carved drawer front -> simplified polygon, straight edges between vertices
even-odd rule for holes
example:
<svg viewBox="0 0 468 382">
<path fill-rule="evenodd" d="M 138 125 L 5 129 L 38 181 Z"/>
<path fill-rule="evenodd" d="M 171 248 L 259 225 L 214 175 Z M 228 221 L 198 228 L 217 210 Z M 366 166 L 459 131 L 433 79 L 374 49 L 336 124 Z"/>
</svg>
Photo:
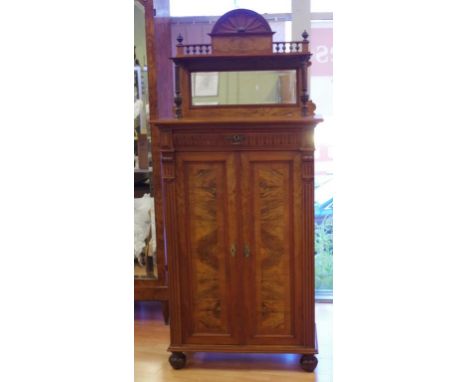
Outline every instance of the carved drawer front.
<svg viewBox="0 0 468 382">
<path fill-rule="evenodd" d="M 216 148 L 220 148 L 224 150 L 253 149 L 297 149 L 301 147 L 302 139 L 303 135 L 296 132 L 273 132 L 231 131 L 227 132 L 208 133 L 204 132 L 199 133 L 195 132 L 186 133 L 176 132 L 173 137 L 174 141 L 174 147 L 177 149 L 208 150 L 212 150 Z"/>
</svg>

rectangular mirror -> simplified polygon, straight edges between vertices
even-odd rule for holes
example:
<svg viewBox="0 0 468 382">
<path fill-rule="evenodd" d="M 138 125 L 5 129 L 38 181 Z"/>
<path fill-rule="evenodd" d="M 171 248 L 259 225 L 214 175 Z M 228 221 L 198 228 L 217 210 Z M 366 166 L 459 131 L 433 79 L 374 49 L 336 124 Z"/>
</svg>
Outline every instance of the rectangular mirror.
<svg viewBox="0 0 468 382">
<path fill-rule="evenodd" d="M 154 202 L 153 198 L 148 195 L 152 193 L 149 181 L 151 174 L 151 159 L 148 154 L 149 148 L 148 138 L 149 130 L 149 99 L 147 41 L 146 9 L 143 2 L 135 0 L 134 5 L 134 189 L 136 194 L 145 190 L 143 197 L 135 196 L 134 201 L 134 277 L 140 279 L 149 279 L 156 280 L 158 276 L 156 253 L 156 236 Z"/>
<path fill-rule="evenodd" d="M 234 71 L 212 72 L 191 72 L 191 85 L 192 105 L 197 106 L 224 105 L 274 104 L 295 104 L 297 101 L 297 89 L 296 70 L 265 70 L 261 71 Z"/>
</svg>

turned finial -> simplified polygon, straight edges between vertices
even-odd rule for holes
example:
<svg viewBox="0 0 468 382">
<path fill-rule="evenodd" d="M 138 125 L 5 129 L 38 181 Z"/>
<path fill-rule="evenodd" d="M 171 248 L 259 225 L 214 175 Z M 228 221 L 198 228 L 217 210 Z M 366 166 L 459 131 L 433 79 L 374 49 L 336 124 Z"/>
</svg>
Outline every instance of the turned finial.
<svg viewBox="0 0 468 382">
<path fill-rule="evenodd" d="M 303 41 L 307 41 L 307 39 L 309 36 L 309 35 L 305 29 L 301 36 L 303 37 Z"/>
<path fill-rule="evenodd" d="M 177 40 L 179 44 L 181 44 L 183 40 L 183 38 L 181 34 L 179 32 L 179 34 L 176 40 Z"/>
</svg>

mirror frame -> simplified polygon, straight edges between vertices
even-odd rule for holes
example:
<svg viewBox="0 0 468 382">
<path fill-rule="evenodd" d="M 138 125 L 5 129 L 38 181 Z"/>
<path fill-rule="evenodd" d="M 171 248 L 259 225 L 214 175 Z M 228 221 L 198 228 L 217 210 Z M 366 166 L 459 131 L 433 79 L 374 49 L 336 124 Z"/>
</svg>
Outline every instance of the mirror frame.
<svg viewBox="0 0 468 382">
<path fill-rule="evenodd" d="M 155 207 L 156 233 L 156 255 L 157 279 L 134 279 L 134 296 L 135 300 L 161 300 L 165 302 L 163 309 L 166 323 L 168 318 L 168 309 L 167 304 L 168 298 L 167 275 L 166 257 L 165 252 L 163 215 L 162 208 L 163 204 L 161 170 L 161 163 L 159 149 L 159 135 L 152 133 L 153 140 L 152 143 L 152 184 Z M 150 120 L 158 117 L 157 69 L 155 27 L 155 9 L 153 4 L 153 0 L 134 0 L 143 5 L 145 10 L 145 24 L 147 63 L 148 77 L 148 97 L 150 113 Z M 154 140 L 155 135 L 157 139 Z"/>
</svg>

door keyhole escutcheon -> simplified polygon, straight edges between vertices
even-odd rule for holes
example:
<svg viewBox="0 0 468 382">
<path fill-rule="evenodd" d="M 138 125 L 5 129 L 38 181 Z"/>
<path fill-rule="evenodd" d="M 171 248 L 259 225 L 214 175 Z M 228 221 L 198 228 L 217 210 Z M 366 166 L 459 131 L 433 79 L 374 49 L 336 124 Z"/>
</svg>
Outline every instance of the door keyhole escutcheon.
<svg viewBox="0 0 468 382">
<path fill-rule="evenodd" d="M 231 255 L 231 257 L 235 257 L 236 253 L 236 245 L 234 244 L 231 245 L 231 251 L 230 249 Z"/>
</svg>

